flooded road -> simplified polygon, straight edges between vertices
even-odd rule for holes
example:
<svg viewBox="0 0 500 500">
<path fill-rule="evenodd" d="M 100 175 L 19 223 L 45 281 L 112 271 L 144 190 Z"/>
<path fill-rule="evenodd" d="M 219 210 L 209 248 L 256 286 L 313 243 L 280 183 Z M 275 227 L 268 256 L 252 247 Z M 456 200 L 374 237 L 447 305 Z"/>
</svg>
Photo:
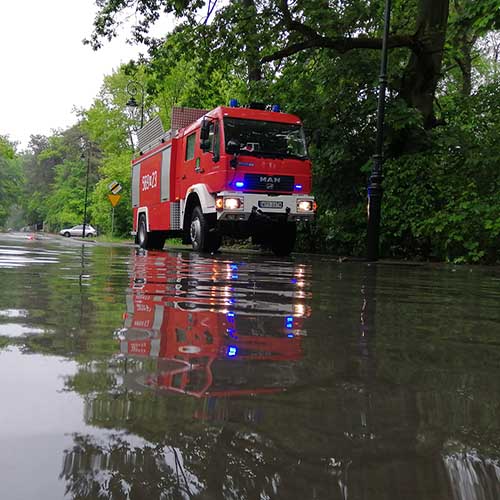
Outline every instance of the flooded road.
<svg viewBox="0 0 500 500">
<path fill-rule="evenodd" d="M 0 234 L 0 499 L 221 499 L 500 500 L 500 269 L 398 264 L 340 263 L 328 257 L 299 255 L 284 260 L 262 255 L 224 253 L 210 258 L 185 251 L 139 252 L 134 248 L 102 246 L 59 238 L 36 240 Z"/>
</svg>

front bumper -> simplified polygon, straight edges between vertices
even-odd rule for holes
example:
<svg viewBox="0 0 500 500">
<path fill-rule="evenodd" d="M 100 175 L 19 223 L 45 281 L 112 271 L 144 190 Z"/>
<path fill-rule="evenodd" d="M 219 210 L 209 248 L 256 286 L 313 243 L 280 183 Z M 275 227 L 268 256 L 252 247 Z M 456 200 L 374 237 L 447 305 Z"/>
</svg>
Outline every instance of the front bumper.
<svg viewBox="0 0 500 500">
<path fill-rule="evenodd" d="M 254 219 L 268 219 L 272 221 L 303 222 L 311 222 L 314 218 L 314 197 L 309 195 L 268 195 L 264 193 L 246 193 L 231 191 L 218 193 L 217 199 L 222 199 L 222 208 L 217 209 L 217 221 L 248 221 Z M 225 199 L 239 199 L 241 202 L 239 208 L 230 209 L 225 206 Z M 301 202 L 310 202 L 311 210 L 299 210 L 299 204 Z"/>
</svg>

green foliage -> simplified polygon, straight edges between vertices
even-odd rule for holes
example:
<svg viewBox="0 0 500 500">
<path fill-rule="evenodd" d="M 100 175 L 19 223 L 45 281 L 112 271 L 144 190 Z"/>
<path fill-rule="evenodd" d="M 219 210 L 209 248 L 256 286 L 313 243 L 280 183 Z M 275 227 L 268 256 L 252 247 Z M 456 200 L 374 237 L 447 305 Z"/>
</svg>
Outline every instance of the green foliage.
<svg viewBox="0 0 500 500">
<path fill-rule="evenodd" d="M 12 209 L 19 197 L 20 185 L 22 185 L 22 174 L 19 163 L 19 159 L 16 153 L 14 144 L 9 141 L 6 137 L 0 136 L 0 228 L 4 225 Z"/>
<path fill-rule="evenodd" d="M 411 257 L 419 255 L 425 258 L 458 262 L 497 262 L 500 258 L 500 174 L 498 169 L 500 117 L 497 104 L 500 99 L 498 85 L 486 86 L 468 99 L 457 97 L 444 102 L 443 112 L 447 123 L 433 132 L 427 150 L 391 160 L 386 164 L 383 215 L 383 244 L 385 251 L 393 255 Z"/>
</svg>

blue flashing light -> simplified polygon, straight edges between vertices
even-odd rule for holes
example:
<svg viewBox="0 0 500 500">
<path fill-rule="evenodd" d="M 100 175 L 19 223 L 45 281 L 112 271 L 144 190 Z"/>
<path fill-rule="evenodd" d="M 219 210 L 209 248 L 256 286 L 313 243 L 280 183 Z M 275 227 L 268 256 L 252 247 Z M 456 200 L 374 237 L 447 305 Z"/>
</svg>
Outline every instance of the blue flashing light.
<svg viewBox="0 0 500 500">
<path fill-rule="evenodd" d="M 281 111 L 280 106 L 279 104 L 273 104 L 271 110 L 274 112 L 279 112 Z"/>
<path fill-rule="evenodd" d="M 226 315 L 228 322 L 232 323 L 234 322 L 235 314 L 236 313 L 229 311 Z"/>
<path fill-rule="evenodd" d="M 287 337 L 290 338 L 294 338 L 294 335 L 290 333 L 291 334 L 287 334 Z"/>
<path fill-rule="evenodd" d="M 299 191 L 302 190 L 303 186 L 300 184 L 296 184 L 295 187 L 295 189 Z"/>
<path fill-rule="evenodd" d="M 231 277 L 231 279 L 235 280 L 239 279 L 239 276 L 237 274 L 233 274 Z"/>
<path fill-rule="evenodd" d="M 233 99 L 230 99 L 229 105 L 231 108 L 235 108 L 239 107 L 239 105 L 237 99 L 231 98 Z"/>
<path fill-rule="evenodd" d="M 294 284 L 298 283 L 297 282 L 297 279 L 293 278 L 292 280 L 291 278 L 291 283 Z"/>
<path fill-rule="evenodd" d="M 229 357 L 233 357 L 237 356 L 237 354 L 238 350 L 236 346 L 228 346 L 227 352 L 227 356 Z"/>
<path fill-rule="evenodd" d="M 237 270 L 239 266 L 237 265 L 239 264 L 234 264 L 234 263 L 230 265 L 231 270 Z"/>
<path fill-rule="evenodd" d="M 239 188 L 243 188 L 244 186 L 244 182 L 242 181 L 237 181 L 235 184 L 236 187 Z"/>
<path fill-rule="evenodd" d="M 288 323 L 292 322 L 293 324 L 293 316 L 289 316 L 287 317 L 286 318 L 286 322 Z"/>
</svg>

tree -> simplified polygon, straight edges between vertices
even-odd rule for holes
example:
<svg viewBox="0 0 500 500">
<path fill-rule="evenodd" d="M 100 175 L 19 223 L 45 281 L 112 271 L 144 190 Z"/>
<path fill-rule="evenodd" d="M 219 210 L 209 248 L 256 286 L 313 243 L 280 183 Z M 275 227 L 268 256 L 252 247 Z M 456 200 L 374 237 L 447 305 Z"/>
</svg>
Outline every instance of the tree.
<svg viewBox="0 0 500 500">
<path fill-rule="evenodd" d="M 21 197 L 22 176 L 19 164 L 19 159 L 16 153 L 15 146 L 6 136 L 0 136 L 0 226 L 4 225 L 13 205 L 18 204 Z"/>
<path fill-rule="evenodd" d="M 279 61 L 303 51 L 326 49 L 338 54 L 343 54 L 358 49 L 380 49 L 381 12 L 376 2 L 353 0 L 327 4 L 320 0 L 290 2 L 286 0 L 255 2 L 251 0 L 244 0 L 220 8 L 212 24 L 218 27 L 223 38 L 238 33 L 244 46 L 243 57 L 247 61 L 249 82 L 261 80 L 262 72 L 258 59 L 263 63 Z M 440 75 L 448 18 L 449 0 L 418 0 L 416 5 L 412 2 L 401 2 L 396 6 L 402 21 L 400 31 L 391 35 L 389 42 L 391 48 L 404 47 L 412 51 L 401 81 L 399 93 L 409 105 L 418 109 L 422 113 L 425 127 L 434 126 L 433 100 Z M 161 12 L 173 12 L 178 16 L 185 16 L 196 29 L 195 14 L 206 2 L 185 2 L 181 4 L 165 0 L 153 3 L 146 0 L 127 2 L 100 1 L 100 9 L 94 22 L 94 30 L 90 42 L 94 48 L 100 47 L 102 38 L 110 38 L 116 35 L 116 15 L 131 7 L 138 15 L 138 23 L 132 27 L 132 36 L 135 41 L 147 41 L 144 36 Z M 227 41 L 219 38 L 219 43 Z"/>
</svg>

